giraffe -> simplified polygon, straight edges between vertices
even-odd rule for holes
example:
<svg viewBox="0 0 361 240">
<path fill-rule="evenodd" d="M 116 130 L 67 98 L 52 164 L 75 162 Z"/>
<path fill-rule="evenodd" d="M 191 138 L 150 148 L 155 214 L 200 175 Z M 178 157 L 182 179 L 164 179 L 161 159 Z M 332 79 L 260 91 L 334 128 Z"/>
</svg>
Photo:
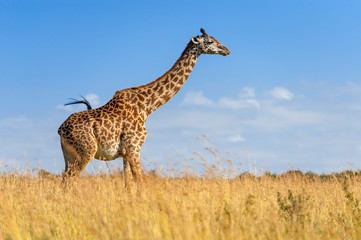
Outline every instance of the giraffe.
<svg viewBox="0 0 361 240">
<path fill-rule="evenodd" d="M 168 101 L 177 93 L 186 81 L 193 69 L 198 59 L 201 54 L 219 54 L 225 56 L 230 54 L 230 51 L 213 37 L 208 35 L 203 28 L 201 30 L 202 36 L 192 37 L 182 54 L 170 70 L 157 79 L 147 84 L 141 86 L 124 89 L 116 92 L 112 99 L 107 103 L 101 107 L 94 109 L 89 108 L 88 104 L 88 110 L 71 114 L 62 124 L 57 131 L 60 136 L 60 140 L 65 162 L 64 178 L 78 176 L 94 158 L 100 160 L 106 161 L 113 160 L 120 157 L 123 158 L 124 176 L 127 186 L 127 179 L 132 179 L 142 181 L 142 175 L 140 161 L 140 151 L 142 146 L 145 141 L 147 134 L 145 123 L 149 115 Z M 84 103 L 84 101 L 80 101 L 77 103 Z"/>
</svg>

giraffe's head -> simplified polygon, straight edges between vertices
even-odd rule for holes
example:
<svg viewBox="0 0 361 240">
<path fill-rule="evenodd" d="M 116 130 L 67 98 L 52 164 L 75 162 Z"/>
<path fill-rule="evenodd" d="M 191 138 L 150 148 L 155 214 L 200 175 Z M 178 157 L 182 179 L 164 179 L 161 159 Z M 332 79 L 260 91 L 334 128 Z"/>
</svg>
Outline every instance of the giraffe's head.
<svg viewBox="0 0 361 240">
<path fill-rule="evenodd" d="M 192 37 L 191 40 L 192 42 L 197 45 L 199 54 L 219 54 L 225 56 L 230 54 L 230 51 L 213 37 L 208 35 L 202 27 L 201 30 L 202 36 Z"/>
</svg>

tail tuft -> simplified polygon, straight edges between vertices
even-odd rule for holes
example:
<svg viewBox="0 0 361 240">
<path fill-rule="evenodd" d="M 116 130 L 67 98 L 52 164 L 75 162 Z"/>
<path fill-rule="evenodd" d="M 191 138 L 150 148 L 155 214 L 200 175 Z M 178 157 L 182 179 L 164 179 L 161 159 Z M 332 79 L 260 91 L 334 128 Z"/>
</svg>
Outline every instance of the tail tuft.
<svg viewBox="0 0 361 240">
<path fill-rule="evenodd" d="M 73 98 L 70 98 L 72 101 L 68 103 L 64 104 L 64 106 L 75 104 L 77 104 L 82 103 L 86 105 L 88 110 L 91 110 L 92 108 L 89 102 L 82 96 L 81 95 L 82 100 L 78 100 Z"/>
</svg>

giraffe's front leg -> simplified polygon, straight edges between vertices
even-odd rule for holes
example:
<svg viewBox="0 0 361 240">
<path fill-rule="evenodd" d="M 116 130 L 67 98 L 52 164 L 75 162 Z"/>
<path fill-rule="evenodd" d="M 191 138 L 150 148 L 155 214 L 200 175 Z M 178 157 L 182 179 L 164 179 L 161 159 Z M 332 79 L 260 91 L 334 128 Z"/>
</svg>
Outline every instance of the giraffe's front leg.
<svg viewBox="0 0 361 240">
<path fill-rule="evenodd" d="M 144 124 L 138 124 L 124 135 L 122 142 L 123 148 L 125 149 L 124 154 L 123 160 L 124 170 L 124 174 L 126 186 L 127 186 L 127 181 L 131 179 L 130 173 L 135 180 L 141 183 L 143 179 L 142 178 L 142 174 L 140 156 L 140 151 L 143 144 L 145 140 L 147 133 Z"/>
<path fill-rule="evenodd" d="M 123 175 L 126 188 L 128 186 L 132 176 L 131 170 L 130 166 L 129 161 L 128 162 L 124 156 L 123 159 Z"/>
<path fill-rule="evenodd" d="M 124 179 L 125 187 L 128 188 L 132 188 L 131 186 L 133 181 L 134 181 L 139 184 L 137 185 L 142 185 L 143 183 L 141 167 L 139 151 L 128 150 L 127 154 L 124 155 L 123 160 L 124 172 L 123 170 L 124 175 Z"/>
<path fill-rule="evenodd" d="M 124 172 L 125 180 L 128 181 L 132 178 L 137 181 L 142 182 L 142 175 L 140 157 L 139 152 L 133 151 L 135 152 L 131 152 L 124 157 Z M 130 172 L 132 176 L 128 176 L 130 175 Z"/>
</svg>

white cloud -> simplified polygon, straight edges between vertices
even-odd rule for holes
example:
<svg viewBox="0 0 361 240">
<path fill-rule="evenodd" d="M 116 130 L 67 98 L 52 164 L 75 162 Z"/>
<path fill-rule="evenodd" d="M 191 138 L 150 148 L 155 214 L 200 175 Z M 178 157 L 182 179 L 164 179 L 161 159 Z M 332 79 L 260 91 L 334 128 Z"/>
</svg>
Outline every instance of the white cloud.
<svg viewBox="0 0 361 240">
<path fill-rule="evenodd" d="M 294 127 L 319 126 L 324 125 L 327 121 L 327 123 L 336 122 L 340 120 L 335 116 L 315 111 L 302 109 L 291 109 L 287 107 L 281 107 L 270 105 L 264 105 L 261 112 L 260 110 L 254 119 L 248 119 L 243 122 L 244 125 L 253 128 L 258 130 L 256 131 L 277 132 L 285 128 L 291 129 Z"/>
<path fill-rule="evenodd" d="M 185 105 L 194 105 L 212 107 L 224 107 L 233 109 L 252 108 L 259 108 L 260 106 L 259 102 L 255 99 L 255 90 L 252 88 L 248 87 L 244 87 L 241 91 L 238 99 L 233 99 L 225 97 L 221 98 L 218 102 L 215 103 L 210 99 L 204 96 L 202 91 L 194 92 L 188 92 L 185 97 L 182 103 L 180 104 Z"/>
<path fill-rule="evenodd" d="M 228 137 L 227 141 L 233 143 L 242 142 L 246 141 L 245 138 L 244 138 L 239 134 L 237 135 L 235 135 Z"/>
<path fill-rule="evenodd" d="M 272 89 L 274 90 L 269 91 L 271 92 L 270 93 L 274 98 L 284 100 L 291 100 L 293 98 L 294 94 L 285 88 L 281 87 L 276 87 Z"/>
<path fill-rule="evenodd" d="M 235 100 L 228 98 L 221 98 L 218 103 L 221 106 L 233 109 L 252 108 L 252 107 L 257 108 L 261 107 L 260 106 L 259 102 L 257 100 L 253 99 L 239 99 Z"/>
<path fill-rule="evenodd" d="M 239 95 L 239 98 L 234 100 L 226 97 L 220 99 L 218 102 L 219 105 L 225 107 L 233 109 L 252 108 L 259 108 L 260 106 L 259 102 L 255 99 L 255 91 L 253 88 L 247 87 L 243 87 Z"/>
<path fill-rule="evenodd" d="M 99 96 L 93 93 L 89 93 L 91 94 L 87 94 L 85 97 L 91 105 L 94 108 L 99 106 L 100 105 Z"/>
<path fill-rule="evenodd" d="M 241 92 L 240 96 L 246 98 L 251 97 L 255 97 L 255 90 L 253 88 L 249 87 L 244 87 Z"/>
<path fill-rule="evenodd" d="M 202 91 L 199 91 L 195 92 L 188 92 L 185 97 L 182 103 L 182 105 L 194 105 L 207 106 L 211 106 L 214 104 L 211 100 L 204 96 Z"/>
<path fill-rule="evenodd" d="M 154 127 L 158 129 L 157 131 L 169 131 L 169 129 L 177 129 L 183 131 L 189 129 L 193 134 L 195 130 L 203 131 L 203 133 L 207 132 L 212 128 L 212 132 L 222 130 L 225 126 L 229 126 L 229 125 L 237 120 L 235 117 L 230 114 L 226 114 L 222 115 L 217 110 L 208 108 L 198 109 L 181 108 L 179 109 L 166 109 L 164 108 L 159 111 L 157 111 L 149 117 L 147 121 L 147 125 Z"/>
</svg>

